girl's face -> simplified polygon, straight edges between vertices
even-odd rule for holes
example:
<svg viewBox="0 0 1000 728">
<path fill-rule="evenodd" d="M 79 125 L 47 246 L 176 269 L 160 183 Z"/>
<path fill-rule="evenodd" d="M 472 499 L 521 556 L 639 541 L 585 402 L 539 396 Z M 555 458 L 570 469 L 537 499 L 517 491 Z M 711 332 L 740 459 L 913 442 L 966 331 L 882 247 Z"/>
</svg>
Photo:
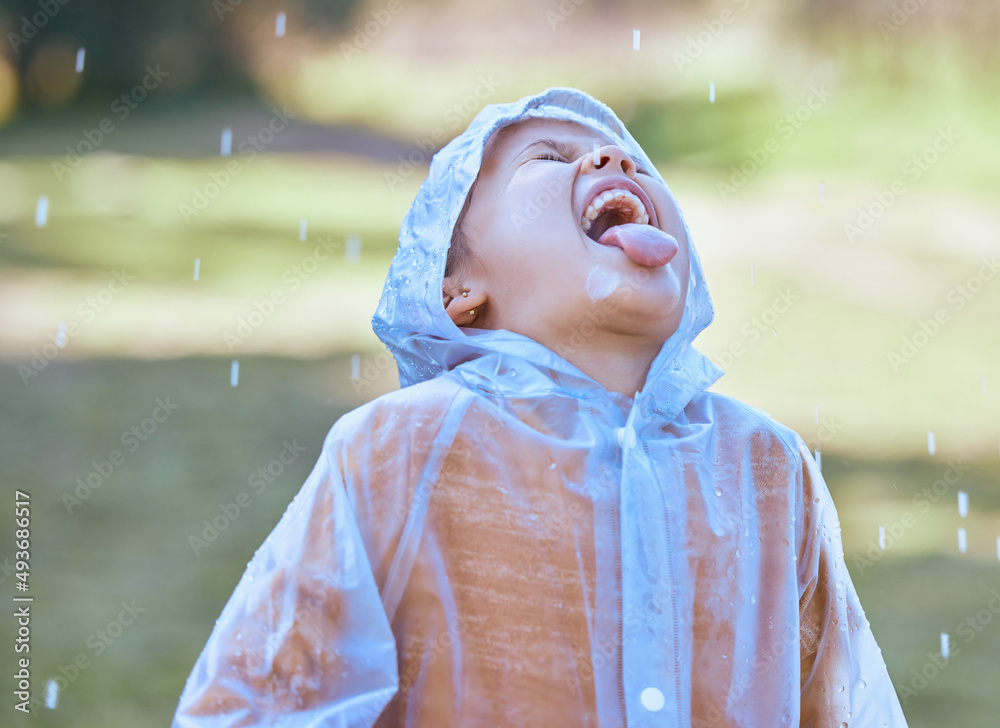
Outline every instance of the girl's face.
<svg viewBox="0 0 1000 728">
<path fill-rule="evenodd" d="M 445 280 L 445 304 L 457 325 L 519 332 L 558 352 L 583 336 L 594 339 L 620 336 L 650 338 L 662 343 L 678 328 L 683 312 L 689 274 L 688 242 L 678 206 L 668 189 L 645 172 L 625 149 L 611 144 L 595 131 L 571 122 L 532 118 L 501 130 L 490 139 L 463 226 L 472 256 L 467 268 Z M 609 225 L 630 223 L 660 253 L 658 261 L 639 253 L 596 241 Z M 589 206 L 602 190 L 630 192 L 623 203 L 607 203 L 611 214 L 593 221 L 588 234 L 582 222 Z M 640 227 L 645 212 L 650 228 Z"/>
</svg>

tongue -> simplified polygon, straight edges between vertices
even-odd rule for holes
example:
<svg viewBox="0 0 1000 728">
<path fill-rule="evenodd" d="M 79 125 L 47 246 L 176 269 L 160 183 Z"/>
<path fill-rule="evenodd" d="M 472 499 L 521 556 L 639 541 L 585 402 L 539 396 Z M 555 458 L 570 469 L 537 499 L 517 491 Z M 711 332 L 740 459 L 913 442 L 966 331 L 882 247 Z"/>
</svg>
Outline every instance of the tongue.
<svg viewBox="0 0 1000 728">
<path fill-rule="evenodd" d="M 677 253 L 679 247 L 676 239 L 651 225 L 630 223 L 615 226 L 607 230 L 598 240 L 600 244 L 620 248 L 637 264 L 648 267 L 659 267 L 668 264 Z"/>
</svg>

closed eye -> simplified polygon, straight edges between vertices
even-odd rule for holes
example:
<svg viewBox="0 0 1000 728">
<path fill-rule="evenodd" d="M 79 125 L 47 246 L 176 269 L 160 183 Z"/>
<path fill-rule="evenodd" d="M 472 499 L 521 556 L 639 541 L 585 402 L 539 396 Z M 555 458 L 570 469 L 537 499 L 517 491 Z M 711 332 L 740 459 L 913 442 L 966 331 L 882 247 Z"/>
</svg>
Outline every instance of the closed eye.
<svg viewBox="0 0 1000 728">
<path fill-rule="evenodd" d="M 568 162 L 565 158 L 558 155 L 552 154 L 543 154 L 545 153 L 532 157 L 532 159 L 545 160 L 557 161 L 562 162 Z"/>
</svg>

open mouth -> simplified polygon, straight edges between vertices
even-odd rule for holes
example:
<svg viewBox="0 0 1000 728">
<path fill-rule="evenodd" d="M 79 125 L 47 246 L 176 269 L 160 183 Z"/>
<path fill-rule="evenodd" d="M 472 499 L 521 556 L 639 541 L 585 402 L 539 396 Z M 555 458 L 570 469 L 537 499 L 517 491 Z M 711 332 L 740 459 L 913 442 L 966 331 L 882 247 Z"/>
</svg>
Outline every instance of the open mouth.
<svg viewBox="0 0 1000 728">
<path fill-rule="evenodd" d="M 615 188 L 603 192 L 595 197 L 584 212 L 580 222 L 583 231 L 597 243 L 603 234 L 613 227 L 625 224 L 648 224 L 650 218 L 645 206 L 640 198 L 628 190 Z"/>
<path fill-rule="evenodd" d="M 605 189 L 600 188 L 581 215 L 580 226 L 587 237 L 605 247 L 619 248 L 636 264 L 650 268 L 666 266 L 679 253 L 679 244 L 676 238 L 659 228 L 651 202 L 642 190 L 627 181 L 609 181 L 600 183 Z"/>
</svg>

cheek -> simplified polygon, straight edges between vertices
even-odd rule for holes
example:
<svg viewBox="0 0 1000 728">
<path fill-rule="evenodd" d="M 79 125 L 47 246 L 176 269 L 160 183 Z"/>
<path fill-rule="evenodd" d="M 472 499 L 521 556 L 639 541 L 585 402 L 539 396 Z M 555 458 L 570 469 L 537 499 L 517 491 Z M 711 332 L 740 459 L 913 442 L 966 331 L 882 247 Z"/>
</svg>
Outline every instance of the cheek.
<svg viewBox="0 0 1000 728">
<path fill-rule="evenodd" d="M 680 209 L 670 193 L 658 183 L 643 186 L 654 205 L 661 228 L 677 237 L 685 229 Z"/>
<path fill-rule="evenodd" d="M 531 168 L 527 168 L 517 174 L 507 190 L 504 203 L 512 215 L 518 215 L 531 226 L 558 224 L 572 218 L 571 209 L 572 176 L 570 167 L 559 168 L 547 167 L 538 164 Z M 546 163 L 553 166 L 557 163 Z"/>
<path fill-rule="evenodd" d="M 681 297 L 686 298 L 688 290 L 691 285 L 691 273 L 689 251 L 686 243 L 682 243 L 679 251 L 674 263 L 674 267 L 680 287 Z"/>
</svg>

